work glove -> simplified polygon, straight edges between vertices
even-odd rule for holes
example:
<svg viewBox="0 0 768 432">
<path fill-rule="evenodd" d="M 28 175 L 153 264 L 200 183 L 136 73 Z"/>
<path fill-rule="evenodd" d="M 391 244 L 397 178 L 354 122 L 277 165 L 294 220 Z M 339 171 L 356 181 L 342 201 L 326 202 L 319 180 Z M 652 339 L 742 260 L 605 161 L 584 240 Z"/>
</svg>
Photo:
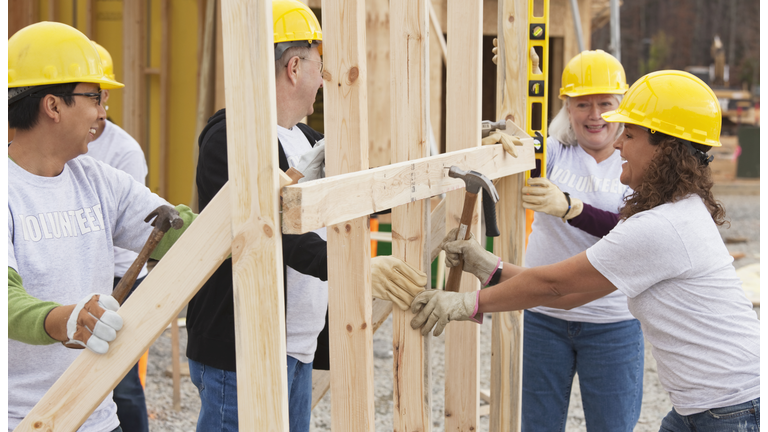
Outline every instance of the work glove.
<svg viewBox="0 0 768 432">
<path fill-rule="evenodd" d="M 408 310 L 415 296 L 422 292 L 427 282 L 427 274 L 414 268 L 402 260 L 392 256 L 379 256 L 371 259 L 372 291 L 373 297 L 384 300 L 390 300 L 402 310 Z"/>
<path fill-rule="evenodd" d="M 454 267 L 458 265 L 461 258 L 464 260 L 463 271 L 471 273 L 477 277 L 481 282 L 482 286 L 486 286 L 497 269 L 501 261 L 499 257 L 486 250 L 475 240 L 474 236 L 470 232 L 470 239 L 466 240 L 455 240 L 459 228 L 454 228 L 448 233 L 439 246 L 439 248 L 446 251 L 446 256 L 445 260 L 447 268 Z"/>
<path fill-rule="evenodd" d="M 548 214 L 557 217 L 562 218 L 564 222 L 577 216 L 583 211 L 583 202 L 580 200 L 562 192 L 560 189 L 546 178 L 529 178 L 528 185 L 522 188 L 522 199 L 524 208 Z"/>
<path fill-rule="evenodd" d="M 325 177 L 325 140 L 323 139 L 316 143 L 312 149 L 302 155 L 295 167 L 298 171 L 302 173 L 304 177 L 299 180 L 298 183 L 319 179 Z"/>
<path fill-rule="evenodd" d="M 493 132 L 487 137 L 481 139 L 482 145 L 492 145 L 500 143 L 502 144 L 505 151 L 513 157 L 517 157 L 517 151 L 515 146 L 522 146 L 523 144 L 521 140 L 517 137 L 502 132 L 497 130 Z"/>
<path fill-rule="evenodd" d="M 479 291 L 464 292 L 460 293 L 440 290 L 425 290 L 415 298 L 411 306 L 411 312 L 417 315 L 411 320 L 411 328 L 416 329 L 421 328 L 422 335 L 426 336 L 434 326 L 433 336 L 439 336 L 450 321 L 460 321 L 471 320 L 475 322 L 481 322 L 474 318 L 477 312 L 477 304 Z"/>
<path fill-rule="evenodd" d="M 123 327 L 123 320 L 117 313 L 119 306 L 118 302 L 110 295 L 98 294 L 93 293 L 80 300 L 75 306 L 67 322 L 67 334 L 68 340 L 63 344 L 85 347 L 98 354 L 104 354 L 108 351 L 109 343 L 116 338 L 116 332 Z"/>
<path fill-rule="evenodd" d="M 492 61 L 496 66 L 498 63 L 498 42 L 497 38 L 493 38 L 493 44 L 492 52 L 493 54 Z"/>
</svg>

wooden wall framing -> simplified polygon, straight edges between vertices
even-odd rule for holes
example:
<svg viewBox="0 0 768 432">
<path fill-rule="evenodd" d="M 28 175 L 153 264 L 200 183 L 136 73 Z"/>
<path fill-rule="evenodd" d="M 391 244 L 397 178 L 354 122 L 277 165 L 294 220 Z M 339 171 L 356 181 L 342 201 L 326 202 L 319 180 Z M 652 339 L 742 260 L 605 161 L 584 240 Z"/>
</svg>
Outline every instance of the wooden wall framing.
<svg viewBox="0 0 768 432">
<path fill-rule="evenodd" d="M 240 426 L 244 430 L 288 431 L 287 416 L 283 282 L 278 196 L 280 189 L 276 143 L 276 124 L 271 11 L 270 1 L 222 0 L 224 66 L 231 179 L 120 310 L 126 324 L 107 355 L 100 356 L 85 350 L 16 429 L 24 431 L 75 431 L 225 258 L 231 253 L 234 277 Z M 328 227 L 331 352 L 332 425 L 336 432 L 374 431 L 372 333 L 374 328 L 370 279 L 370 234 L 367 215 Z M 324 83 L 328 178 L 319 181 L 332 184 L 351 174 L 368 168 L 368 121 L 365 0 L 324 0 Z M 429 113 L 429 16 L 425 2 L 392 0 L 396 22 L 390 40 L 393 55 L 392 160 L 409 161 L 426 156 Z M 526 143 L 515 160 L 498 146 L 478 149 L 480 138 L 480 54 L 482 30 L 482 4 L 453 0 L 448 2 L 449 61 L 448 90 L 448 149 L 490 154 L 497 166 L 514 168 L 508 175 L 534 168 L 532 145 Z M 396 393 L 395 430 L 431 430 L 431 417 L 428 340 L 409 327 L 410 312 L 395 311 L 394 349 Z M 477 431 L 479 396 L 479 327 L 471 322 L 448 325 L 446 369 L 446 430 Z M 419 199 L 394 209 L 394 253 L 417 267 L 427 269 L 429 257 L 429 200 Z M 522 249 L 523 236 L 512 235 L 520 220 L 503 221 L 519 215 L 519 175 L 503 185 L 502 232 L 505 258 L 513 261 Z M 528 0 L 504 0 L 504 17 L 515 17 L 505 28 L 505 38 L 526 27 L 524 10 Z M 505 91 L 514 97 L 524 78 L 517 76 L 523 63 L 511 40 L 505 53 L 509 59 Z M 496 430 L 515 430 L 520 397 L 505 398 L 505 386 L 493 396 L 510 406 L 491 409 L 511 413 L 512 418 L 499 416 Z M 453 191 L 447 200 L 446 229 L 456 226 L 463 201 L 461 191 Z M 519 352 L 512 352 L 498 367 L 509 369 L 504 378 L 519 384 Z M 525 111 L 513 97 L 499 111 L 513 117 Z M 461 291 L 479 289 L 476 277 L 464 274 Z M 394 187 L 404 191 L 420 185 L 402 181 Z M 385 177 L 397 175 L 399 168 L 383 168 Z"/>
</svg>

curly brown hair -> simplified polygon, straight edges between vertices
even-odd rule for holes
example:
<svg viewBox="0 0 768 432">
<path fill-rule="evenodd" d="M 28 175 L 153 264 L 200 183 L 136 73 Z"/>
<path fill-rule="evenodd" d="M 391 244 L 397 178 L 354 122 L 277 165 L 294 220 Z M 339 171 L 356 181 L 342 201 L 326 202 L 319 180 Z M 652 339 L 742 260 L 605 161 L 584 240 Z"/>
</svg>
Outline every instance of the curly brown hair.
<svg viewBox="0 0 768 432">
<path fill-rule="evenodd" d="M 715 223 L 719 226 L 727 222 L 725 218 L 725 210 L 721 203 L 715 200 L 711 191 L 713 184 L 710 167 L 700 162 L 679 139 L 659 132 L 649 134 L 649 140 L 651 144 L 658 147 L 656 154 L 644 175 L 641 185 L 629 196 L 625 198 L 624 205 L 620 211 L 621 218 L 626 219 L 637 213 L 654 208 L 665 203 L 678 201 L 692 194 L 696 194 L 702 198 Z M 691 143 L 693 147 L 706 153 L 711 147 L 696 143 Z"/>
</svg>

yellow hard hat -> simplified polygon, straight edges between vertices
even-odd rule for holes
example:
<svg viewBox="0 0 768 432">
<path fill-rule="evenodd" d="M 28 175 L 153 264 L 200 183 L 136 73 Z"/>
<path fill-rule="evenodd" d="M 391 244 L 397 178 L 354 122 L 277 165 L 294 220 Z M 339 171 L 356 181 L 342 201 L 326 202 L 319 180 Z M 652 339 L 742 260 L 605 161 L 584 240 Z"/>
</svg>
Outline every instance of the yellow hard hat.
<svg viewBox="0 0 768 432">
<path fill-rule="evenodd" d="M 114 67 L 112 58 L 109 52 L 102 46 L 94 41 L 91 41 L 96 48 L 101 59 L 102 66 L 104 70 L 104 74 L 111 80 L 115 80 Z"/>
<path fill-rule="evenodd" d="M 632 124 L 648 128 L 653 134 L 657 131 L 680 139 L 713 147 L 721 147 L 719 142 L 722 120 L 721 108 L 717 98 L 709 86 L 701 80 L 688 72 L 673 70 L 662 70 L 645 75 L 632 85 L 617 110 L 605 112 L 601 116 L 608 122 L 619 122 Z"/>
<path fill-rule="evenodd" d="M 311 46 L 313 42 L 317 44 L 322 43 L 322 32 L 320 24 L 315 15 L 309 7 L 297 0 L 272 0 L 274 39 L 277 48 L 279 43 L 281 49 L 276 49 L 276 59 L 279 59 L 284 51 L 291 46 L 302 46 L 302 43 L 307 42 L 307 46 Z M 296 42 L 295 44 L 289 42 Z"/>
<path fill-rule="evenodd" d="M 562 74 L 562 86 L 560 90 L 560 99 L 597 94 L 624 94 L 627 90 L 628 86 L 626 82 L 625 72 L 620 62 L 613 56 L 601 50 L 589 50 L 582 52 L 569 61 Z"/>
<path fill-rule="evenodd" d="M 99 84 L 102 89 L 111 89 L 124 87 L 124 85 L 107 76 L 96 48 L 85 35 L 73 27 L 58 22 L 39 22 L 21 29 L 8 40 L 8 74 L 9 104 L 18 99 L 37 86 L 83 82 Z"/>
</svg>

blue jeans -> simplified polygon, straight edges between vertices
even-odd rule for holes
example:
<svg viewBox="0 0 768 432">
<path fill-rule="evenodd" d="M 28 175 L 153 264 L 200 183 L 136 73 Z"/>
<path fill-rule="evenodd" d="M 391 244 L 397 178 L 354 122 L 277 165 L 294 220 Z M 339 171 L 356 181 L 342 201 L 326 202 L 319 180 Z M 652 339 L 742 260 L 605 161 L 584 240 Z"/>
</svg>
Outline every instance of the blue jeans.
<svg viewBox="0 0 768 432">
<path fill-rule="evenodd" d="M 760 432 L 760 397 L 747 402 L 726 407 L 712 409 L 699 413 L 687 416 L 680 415 L 674 409 L 669 412 L 663 420 L 659 432 L 728 432 L 732 431 L 747 432 Z"/>
<path fill-rule="evenodd" d="M 571 390 L 574 376 L 578 372 L 586 424 L 588 432 L 631 432 L 639 418 L 641 408 L 644 360 L 644 341 L 639 322 L 635 319 L 615 323 L 599 324 L 567 321 L 525 310 L 524 324 L 522 426 L 522 432 L 565 432 Z"/>
<path fill-rule="evenodd" d="M 117 406 L 117 415 L 122 428 L 126 432 L 149 432 L 147 411 L 144 391 L 139 377 L 138 364 L 135 364 L 113 390 L 113 399 Z M 134 284 L 126 299 L 130 296 L 136 288 L 144 279 L 143 277 L 138 279 Z M 116 277 L 114 281 L 115 288 L 120 279 Z"/>
<path fill-rule="evenodd" d="M 201 402 L 201 408 L 197 425 L 197 431 L 204 432 L 212 431 L 231 432 L 238 432 L 237 385 L 236 372 L 227 371 L 211 367 L 189 359 L 190 371 L 190 378 L 199 391 Z M 306 364 L 300 362 L 294 358 L 287 356 L 289 399 L 289 412 L 290 432 L 308 432 L 311 412 L 312 376 L 312 363 Z"/>
</svg>

